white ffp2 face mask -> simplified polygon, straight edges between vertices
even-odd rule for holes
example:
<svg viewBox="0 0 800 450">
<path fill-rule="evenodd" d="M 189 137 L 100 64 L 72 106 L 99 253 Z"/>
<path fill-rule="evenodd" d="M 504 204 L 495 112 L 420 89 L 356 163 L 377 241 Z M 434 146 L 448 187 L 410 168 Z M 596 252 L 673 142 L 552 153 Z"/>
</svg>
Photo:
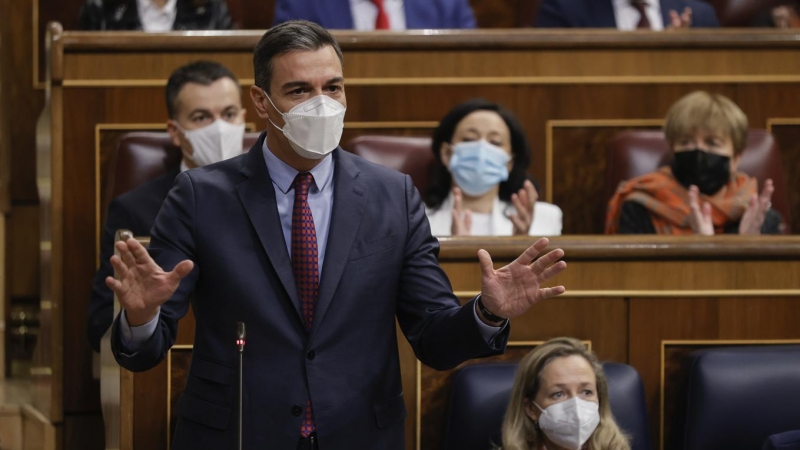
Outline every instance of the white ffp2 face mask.
<svg viewBox="0 0 800 450">
<path fill-rule="evenodd" d="M 264 93 L 272 105 L 282 116 L 284 120 L 284 128 L 280 128 L 270 119 L 272 125 L 283 133 L 296 153 L 300 156 L 307 159 L 322 159 L 338 147 L 343 130 L 343 120 L 346 109 L 341 103 L 325 95 L 316 96 L 295 106 L 286 113 L 281 113 L 268 96 Z"/>
<path fill-rule="evenodd" d="M 551 405 L 544 410 L 534 401 L 534 405 L 542 411 L 538 422 L 541 429 L 552 443 L 567 449 L 578 450 L 591 436 L 599 424 L 600 420 L 599 413 L 599 404 L 574 397 L 572 399 Z"/>
<path fill-rule="evenodd" d="M 218 162 L 238 155 L 243 152 L 243 139 L 245 124 L 232 124 L 221 119 L 217 119 L 216 121 L 205 127 L 193 130 L 181 130 L 192 147 L 192 155 L 186 157 L 198 166 L 203 166 Z"/>
</svg>

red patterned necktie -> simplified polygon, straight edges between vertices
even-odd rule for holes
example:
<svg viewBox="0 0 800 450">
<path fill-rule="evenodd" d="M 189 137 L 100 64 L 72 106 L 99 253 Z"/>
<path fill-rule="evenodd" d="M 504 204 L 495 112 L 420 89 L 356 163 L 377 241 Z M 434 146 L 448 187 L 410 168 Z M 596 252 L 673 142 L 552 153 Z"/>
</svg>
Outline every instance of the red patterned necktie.
<svg viewBox="0 0 800 450">
<path fill-rule="evenodd" d="M 375 28 L 377 30 L 390 30 L 390 25 L 388 17 L 383 7 L 383 0 L 371 0 L 375 5 L 377 9 L 377 12 Z"/>
<path fill-rule="evenodd" d="M 637 29 L 652 29 L 651 24 L 646 13 L 647 2 L 643 0 L 631 0 L 631 5 L 637 9 L 640 14 L 640 20 L 637 25 Z"/>
<path fill-rule="evenodd" d="M 292 216 L 291 248 L 292 252 L 292 267 L 296 285 L 301 304 L 302 319 L 306 330 L 310 330 L 313 322 L 314 308 L 318 293 L 318 278 L 319 268 L 316 234 L 312 213 L 307 200 L 310 187 L 313 182 L 313 177 L 309 172 L 297 174 L 294 183 L 295 193 Z M 301 427 L 301 436 L 306 437 L 316 430 L 310 398 L 306 404 L 304 417 Z"/>
</svg>

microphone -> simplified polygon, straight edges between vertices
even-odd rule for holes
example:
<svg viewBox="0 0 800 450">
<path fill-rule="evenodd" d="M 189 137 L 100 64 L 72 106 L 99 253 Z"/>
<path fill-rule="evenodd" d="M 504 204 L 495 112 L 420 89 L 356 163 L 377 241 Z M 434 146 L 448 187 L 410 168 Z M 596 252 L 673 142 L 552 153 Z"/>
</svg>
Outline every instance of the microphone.
<svg viewBox="0 0 800 450">
<path fill-rule="evenodd" d="M 238 404 L 239 408 L 238 415 L 238 449 L 242 450 L 243 431 L 242 433 L 243 411 L 243 352 L 246 341 L 246 331 L 244 322 L 237 322 L 236 340 L 236 344 L 238 348 L 239 358 L 238 370 L 239 374 L 239 385 Z"/>
<path fill-rule="evenodd" d="M 236 345 L 237 343 L 239 353 L 242 353 L 244 349 L 246 337 L 246 331 L 244 322 L 238 322 L 237 324 Z"/>
</svg>

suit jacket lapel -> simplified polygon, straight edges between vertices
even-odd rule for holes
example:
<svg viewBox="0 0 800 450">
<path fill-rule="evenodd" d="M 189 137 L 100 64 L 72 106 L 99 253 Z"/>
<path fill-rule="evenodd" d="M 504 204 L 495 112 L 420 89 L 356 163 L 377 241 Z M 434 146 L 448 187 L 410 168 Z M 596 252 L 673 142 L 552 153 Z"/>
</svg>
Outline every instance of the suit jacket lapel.
<svg viewBox="0 0 800 450">
<path fill-rule="evenodd" d="M 300 303 L 293 275 L 290 257 L 287 250 L 276 202 L 274 188 L 265 163 L 262 151 L 266 133 L 262 133 L 260 138 L 243 159 L 240 172 L 249 179 L 237 185 L 238 195 L 244 207 L 267 255 L 284 288 L 295 307 L 299 319 L 301 315 Z"/>
<path fill-rule="evenodd" d="M 368 191 L 365 185 L 357 181 L 359 171 L 351 161 L 352 157 L 339 148 L 334 155 L 334 189 L 331 219 L 319 288 L 311 334 L 319 327 L 329 307 L 336 289 L 346 267 L 349 254 L 358 233 L 368 199 Z"/>
</svg>

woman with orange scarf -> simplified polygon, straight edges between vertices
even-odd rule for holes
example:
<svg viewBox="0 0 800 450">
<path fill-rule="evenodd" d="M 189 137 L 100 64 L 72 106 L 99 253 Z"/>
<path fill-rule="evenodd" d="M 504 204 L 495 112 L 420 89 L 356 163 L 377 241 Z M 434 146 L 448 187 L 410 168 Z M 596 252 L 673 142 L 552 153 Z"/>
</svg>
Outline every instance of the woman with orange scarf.
<svg viewBox="0 0 800 450">
<path fill-rule="evenodd" d="M 674 155 L 673 163 L 656 171 L 621 183 L 609 204 L 606 223 L 606 234 L 710 235 L 724 233 L 733 233 L 755 235 L 780 233 L 781 215 L 770 208 L 770 201 L 774 188 L 771 180 L 766 180 L 760 196 L 757 191 L 757 180 L 736 170 L 746 143 L 748 126 L 747 117 L 735 103 L 721 95 L 698 91 L 683 97 L 668 111 L 664 130 Z"/>
</svg>

